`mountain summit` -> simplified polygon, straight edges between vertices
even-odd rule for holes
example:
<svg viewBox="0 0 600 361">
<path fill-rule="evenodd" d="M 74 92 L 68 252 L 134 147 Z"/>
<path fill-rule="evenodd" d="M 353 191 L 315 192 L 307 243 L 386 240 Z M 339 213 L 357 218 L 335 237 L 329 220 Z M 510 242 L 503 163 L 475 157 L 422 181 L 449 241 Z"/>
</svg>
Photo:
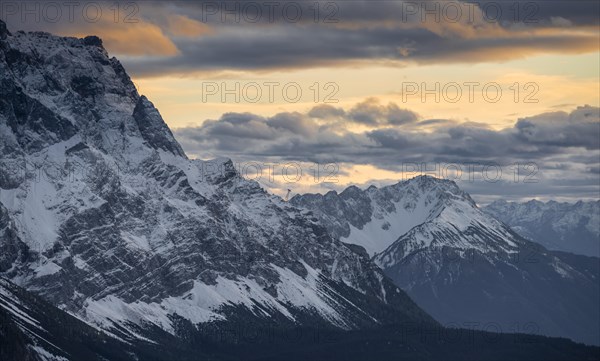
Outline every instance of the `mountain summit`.
<svg viewBox="0 0 600 361">
<path fill-rule="evenodd" d="M 444 210 L 446 215 L 458 205 L 467 210 L 475 207 L 475 203 L 468 194 L 461 190 L 454 182 L 427 176 L 420 176 L 383 188 L 370 187 L 364 191 L 355 186 L 350 187 L 339 194 L 333 191 L 324 195 L 316 194 L 297 195 L 289 201 L 294 205 L 312 210 L 326 225 L 333 235 L 347 243 L 357 244 L 365 248 L 371 256 L 384 250 L 392 244 L 401 235 L 407 232 L 416 226 L 440 216 Z M 455 220 L 468 220 L 468 214 Z"/>
</svg>

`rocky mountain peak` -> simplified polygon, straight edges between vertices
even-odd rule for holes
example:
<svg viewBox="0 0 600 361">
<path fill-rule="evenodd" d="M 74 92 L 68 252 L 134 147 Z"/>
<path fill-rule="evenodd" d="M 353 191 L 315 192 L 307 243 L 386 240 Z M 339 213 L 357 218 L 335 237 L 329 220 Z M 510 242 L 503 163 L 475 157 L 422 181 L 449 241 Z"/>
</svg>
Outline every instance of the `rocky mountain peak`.
<svg viewBox="0 0 600 361">
<path fill-rule="evenodd" d="M 391 186 L 391 187 L 399 189 L 413 188 L 425 193 L 428 192 L 446 192 L 454 195 L 458 197 L 466 197 L 470 198 L 470 196 L 465 192 L 452 180 L 434 177 L 429 175 L 419 175 Z"/>
<path fill-rule="evenodd" d="M 119 61 L 110 57 L 102 45 L 102 40 L 94 35 L 81 39 L 60 37 L 45 33 L 34 32 L 30 33 L 20 32 L 4 41 L 0 51 L 0 80 L 1 84 L 0 119 L 10 130 L 1 134 L 5 144 L 11 144 L 12 153 L 32 154 L 49 146 L 78 137 L 79 142 L 115 156 L 120 160 L 126 153 L 137 154 L 138 162 L 158 151 L 166 152 L 186 159 L 185 153 L 152 103 L 145 97 L 139 95 L 134 84 Z"/>
<path fill-rule="evenodd" d="M 397 239 L 402 232 L 406 232 L 412 227 L 437 217 L 444 212 L 446 214 L 471 213 L 476 208 L 476 204 L 467 193 L 461 190 L 455 182 L 425 175 L 380 188 L 373 187 L 363 190 L 355 186 L 349 187 L 339 194 L 328 192 L 325 196 L 310 194 L 296 196 L 289 201 L 293 204 L 313 211 L 328 228 L 333 235 L 345 242 L 363 246 L 371 256 L 382 251 Z"/>
</svg>

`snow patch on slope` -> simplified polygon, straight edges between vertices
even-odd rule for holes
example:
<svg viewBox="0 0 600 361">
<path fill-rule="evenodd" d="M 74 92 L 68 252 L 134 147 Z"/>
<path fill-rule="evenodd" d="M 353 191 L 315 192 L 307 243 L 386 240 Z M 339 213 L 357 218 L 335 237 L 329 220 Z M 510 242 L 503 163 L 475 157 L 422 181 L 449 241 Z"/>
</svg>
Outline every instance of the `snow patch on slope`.
<svg viewBox="0 0 600 361">
<path fill-rule="evenodd" d="M 45 349 L 40 346 L 29 346 L 41 359 L 43 361 L 69 361 L 68 359 L 60 356 L 55 355 L 51 353 Z"/>
<path fill-rule="evenodd" d="M 177 314 L 195 324 L 218 320 L 225 320 L 225 316 L 219 312 L 222 306 L 244 306 L 259 317 L 270 317 L 270 313 L 262 308 L 267 307 L 282 314 L 290 320 L 295 321 L 293 308 L 301 308 L 314 311 L 341 328 L 351 328 L 334 307 L 339 304 L 332 297 L 321 291 L 321 287 L 327 287 L 319 281 L 319 272 L 304 264 L 308 271 L 308 275 L 305 279 L 289 270 L 272 265 L 273 269 L 279 273 L 281 282 L 277 284 L 277 297 L 272 296 L 254 280 L 240 277 L 236 280 L 218 277 L 214 286 L 196 280 L 191 290 L 178 297 L 169 297 L 159 302 L 147 303 L 139 301 L 132 303 L 128 303 L 112 295 L 96 300 L 87 300 L 84 312 L 86 319 L 106 329 L 110 329 L 114 322 L 135 336 L 135 331 L 128 327 L 129 322 L 142 326 L 149 324 L 153 324 L 173 334 L 175 331 L 170 316 Z M 336 292 L 329 288 L 329 292 Z"/>
<path fill-rule="evenodd" d="M 341 239 L 344 242 L 359 245 L 365 248 L 368 254 L 371 256 L 384 250 L 397 240 L 399 236 L 404 234 L 414 227 L 426 221 L 430 216 L 435 204 L 426 202 L 427 196 L 419 197 L 417 203 L 408 207 L 404 199 L 393 203 L 396 209 L 394 212 L 384 213 L 378 218 L 375 217 L 360 229 L 350 224 L 350 235 Z"/>
</svg>

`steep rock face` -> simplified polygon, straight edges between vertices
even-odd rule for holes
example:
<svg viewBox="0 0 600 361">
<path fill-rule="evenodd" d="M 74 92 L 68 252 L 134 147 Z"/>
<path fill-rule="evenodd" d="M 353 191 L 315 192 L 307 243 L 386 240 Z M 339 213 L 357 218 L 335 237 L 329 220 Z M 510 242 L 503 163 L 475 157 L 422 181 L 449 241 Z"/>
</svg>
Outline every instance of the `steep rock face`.
<svg viewBox="0 0 600 361">
<path fill-rule="evenodd" d="M 364 246 L 391 279 L 428 312 L 444 324 L 462 325 L 471 324 L 493 327 L 496 331 L 511 332 L 521 331 L 568 337 L 591 344 L 600 344 L 599 313 L 597 305 L 600 300 L 597 259 L 552 252 L 518 235 L 506 225 L 480 210 L 469 196 L 458 188 L 453 182 L 427 177 L 418 177 L 411 180 L 379 189 L 371 187 L 359 194 L 354 188 L 351 201 L 338 195 L 336 202 L 328 203 L 325 197 L 312 195 L 295 197 L 292 201 L 295 205 L 309 209 L 328 226 L 330 232 L 345 241 Z M 337 218 L 338 210 L 349 207 L 356 204 L 354 210 L 363 214 L 352 219 L 342 216 Z M 337 233 L 346 225 L 350 229 L 350 233 Z M 359 223 L 354 220 L 364 219 Z"/>
<path fill-rule="evenodd" d="M 597 257 L 600 257 L 600 201 L 590 202 L 579 201 L 573 204 L 550 201 L 546 203 L 534 200 L 523 203 L 496 201 L 483 208 L 484 211 L 512 227 L 516 232 L 550 249 Z"/>
<path fill-rule="evenodd" d="M 154 106 L 145 96 L 141 96 L 135 106 L 133 116 L 139 128 L 141 135 L 148 145 L 156 149 L 160 149 L 177 155 L 181 157 L 186 157 L 184 152 L 179 144 L 173 141 L 173 136 L 169 128 L 162 120 L 161 116 Z"/>
<path fill-rule="evenodd" d="M 258 184 L 240 177 L 229 160 L 201 161 L 188 159 L 151 102 L 139 95 L 120 63 L 107 55 L 98 37 L 64 38 L 44 33 L 16 33 L 0 39 L 0 248 L 0 272 L 15 283 L 44 297 L 57 306 L 124 337 L 134 338 L 154 326 L 176 335 L 181 318 L 193 325 L 239 319 L 235 312 L 290 326 L 319 323 L 345 329 L 407 321 L 432 324 L 436 323 L 395 287 L 370 260 L 330 236 L 324 227 L 278 197 L 267 194 Z"/>
</svg>

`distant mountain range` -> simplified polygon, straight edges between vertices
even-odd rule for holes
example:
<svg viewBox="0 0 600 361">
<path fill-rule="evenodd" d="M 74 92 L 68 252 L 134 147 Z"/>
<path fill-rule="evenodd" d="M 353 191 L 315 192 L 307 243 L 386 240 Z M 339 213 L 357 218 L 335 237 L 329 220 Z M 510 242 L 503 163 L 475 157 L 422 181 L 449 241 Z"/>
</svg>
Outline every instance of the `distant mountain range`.
<svg viewBox="0 0 600 361">
<path fill-rule="evenodd" d="M 502 201 L 496 201 L 483 208 L 484 211 L 512 227 L 519 234 L 540 244 L 549 249 L 596 257 L 600 257 L 600 201 L 595 201 L 571 203 L 560 203 L 555 201 L 543 202 L 533 200 L 523 203 L 518 203 Z"/>
<path fill-rule="evenodd" d="M 382 188 L 370 187 L 365 191 L 353 186 L 340 193 L 297 195 L 290 201 L 293 205 L 309 210 L 326 225 L 332 235 L 347 243 L 362 246 L 391 279 L 429 313 L 443 324 L 461 325 L 465 323 L 484 325 L 506 332 L 526 329 L 540 334 L 561 336 L 596 345 L 600 344 L 599 318 L 599 259 L 551 251 L 522 237 L 506 225 L 477 207 L 473 200 L 453 182 L 424 176 Z"/>
</svg>

